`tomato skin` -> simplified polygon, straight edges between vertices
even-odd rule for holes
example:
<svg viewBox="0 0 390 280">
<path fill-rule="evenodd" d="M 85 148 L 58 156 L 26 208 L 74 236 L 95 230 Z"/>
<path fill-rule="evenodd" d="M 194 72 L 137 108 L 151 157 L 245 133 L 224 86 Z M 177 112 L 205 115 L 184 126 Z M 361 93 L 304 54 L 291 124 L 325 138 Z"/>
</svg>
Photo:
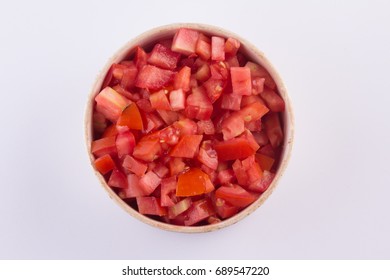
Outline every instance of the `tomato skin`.
<svg viewBox="0 0 390 280">
<path fill-rule="evenodd" d="M 194 158 L 194 157 L 198 150 L 203 137 L 202 135 L 185 135 L 179 140 L 178 144 L 173 147 L 169 154 L 170 156 L 175 157 L 190 158 Z"/>
<path fill-rule="evenodd" d="M 214 188 L 213 184 L 212 184 L 208 175 L 198 168 L 191 168 L 186 172 L 178 176 L 178 182 L 176 192 L 176 196 L 194 196 L 209 192 L 213 190 Z"/>
<path fill-rule="evenodd" d="M 108 154 L 107 154 L 97 158 L 94 162 L 95 168 L 103 175 L 107 174 L 109 172 L 115 168 L 115 164 L 110 155 Z"/>
<path fill-rule="evenodd" d="M 247 191 L 241 187 L 237 185 L 233 185 L 232 187 L 227 187 L 223 186 L 217 189 L 215 193 L 215 195 L 217 199 L 219 198 L 223 199 L 229 203 L 234 206 L 241 207 L 245 207 L 254 202 L 258 197 L 258 196 L 254 194 Z"/>
<path fill-rule="evenodd" d="M 113 155 L 117 153 L 116 146 L 116 137 L 114 136 L 110 136 L 112 137 L 107 137 L 92 141 L 91 146 L 91 150 L 94 155 L 98 157 L 100 157 L 104 155 L 109 154 Z"/>
<path fill-rule="evenodd" d="M 256 153 L 255 152 L 251 146 L 248 140 L 241 138 L 234 138 L 229 140 L 215 144 L 214 147 L 217 152 L 219 160 L 222 161 L 241 159 L 247 158 L 247 157 L 252 155 Z"/>
<path fill-rule="evenodd" d="M 154 215 L 159 216 L 163 216 L 167 215 L 167 212 L 165 208 L 161 207 L 160 203 L 160 199 L 159 199 L 155 197 L 137 197 L 136 199 L 139 211 L 141 214 Z"/>
<path fill-rule="evenodd" d="M 280 146 L 283 141 L 283 131 L 280 124 L 279 115 L 276 113 L 270 113 L 265 116 L 264 123 L 266 133 L 273 148 L 276 148 Z"/>
<path fill-rule="evenodd" d="M 132 103 L 124 109 L 119 118 L 117 122 L 117 126 L 125 126 L 131 129 L 139 130 L 143 130 L 143 122 L 141 114 L 136 103 Z"/>
</svg>

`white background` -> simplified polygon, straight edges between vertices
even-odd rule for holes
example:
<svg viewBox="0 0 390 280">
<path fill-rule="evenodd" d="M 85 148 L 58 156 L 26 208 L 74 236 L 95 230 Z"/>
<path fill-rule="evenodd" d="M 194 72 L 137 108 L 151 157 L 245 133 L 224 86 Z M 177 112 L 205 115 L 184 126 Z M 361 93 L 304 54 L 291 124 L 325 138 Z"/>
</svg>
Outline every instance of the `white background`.
<svg viewBox="0 0 390 280">
<path fill-rule="evenodd" d="M 1 122 L 0 155 L 1 188 L 0 201 L 0 259 L 161 259 L 169 258 L 182 259 L 367 259 L 390 258 L 390 179 L 389 117 L 390 89 L 390 6 L 388 1 L 154 1 L 62 1 L 0 1 L 0 118 Z M 83 121 L 86 99 L 95 77 L 112 53 L 133 37 L 153 27 L 174 22 L 196 22 L 217 25 L 237 33 L 262 49 L 284 78 L 295 110 L 296 134 L 292 159 L 277 189 L 260 209 L 237 224 L 213 233 L 189 235 L 162 231 L 141 223 L 128 215 L 114 203 L 100 186 L 89 165 L 83 134 Z"/>
</svg>

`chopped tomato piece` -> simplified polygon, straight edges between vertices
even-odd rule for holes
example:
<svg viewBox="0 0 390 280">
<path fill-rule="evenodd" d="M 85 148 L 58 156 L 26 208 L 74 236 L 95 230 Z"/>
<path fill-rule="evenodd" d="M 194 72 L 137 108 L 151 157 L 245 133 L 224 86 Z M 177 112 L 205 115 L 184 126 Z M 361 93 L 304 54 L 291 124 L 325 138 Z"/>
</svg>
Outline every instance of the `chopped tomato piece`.
<svg viewBox="0 0 390 280">
<path fill-rule="evenodd" d="M 156 174 L 152 171 L 148 171 L 145 175 L 141 177 L 139 181 L 139 185 L 147 195 L 149 195 L 159 186 L 161 182 L 161 178 Z"/>
<path fill-rule="evenodd" d="M 142 48 L 138 46 L 136 49 L 134 61 L 136 66 L 139 70 L 143 68 L 147 63 L 148 56 L 147 55 L 143 48 Z"/>
<path fill-rule="evenodd" d="M 202 120 L 197 122 L 198 134 L 214 135 L 215 134 L 215 130 L 214 123 L 210 120 Z"/>
<path fill-rule="evenodd" d="M 187 118 L 185 118 L 174 123 L 174 126 L 178 129 L 179 129 L 181 135 L 193 135 L 197 133 L 198 129 L 197 123 Z"/>
<path fill-rule="evenodd" d="M 145 174 L 145 173 L 147 169 L 147 165 L 135 159 L 131 156 L 127 155 L 124 160 L 122 165 L 125 170 L 125 171 L 134 173 L 135 174 L 140 177 Z"/>
<path fill-rule="evenodd" d="M 211 75 L 210 68 L 208 64 L 202 64 L 204 65 L 200 66 L 195 74 L 195 77 L 197 81 L 203 82 L 209 79 Z"/>
<path fill-rule="evenodd" d="M 211 78 L 210 79 L 203 83 L 203 85 L 206 90 L 208 96 L 212 104 L 213 103 L 221 96 L 225 85 L 225 83 L 223 80 L 219 80 Z"/>
<path fill-rule="evenodd" d="M 161 206 L 160 203 L 160 199 L 159 199 L 155 197 L 137 197 L 136 199 L 137 201 L 138 209 L 141 214 L 146 214 L 150 215 L 163 216 L 167 215 L 167 213 L 166 209 Z"/>
<path fill-rule="evenodd" d="M 177 144 L 179 140 L 180 135 L 180 131 L 174 126 L 172 125 L 165 128 L 159 132 L 160 142 L 161 143 L 167 143 L 167 144 L 172 146 Z"/>
<path fill-rule="evenodd" d="M 233 170 L 231 169 L 227 169 L 219 171 L 217 176 L 218 180 L 221 185 L 226 185 L 230 183 L 232 183 L 233 180 L 235 175 Z"/>
<path fill-rule="evenodd" d="M 160 44 L 156 44 L 153 49 L 147 62 L 158 67 L 171 70 L 175 69 L 177 65 L 178 61 L 180 57 L 180 54 L 172 51 L 168 48 L 167 47 Z"/>
<path fill-rule="evenodd" d="M 99 134 L 103 133 L 107 127 L 107 121 L 104 115 L 98 112 L 94 112 L 93 115 L 93 131 L 94 131 Z"/>
<path fill-rule="evenodd" d="M 273 148 L 279 147 L 283 141 L 283 133 L 280 122 L 278 113 L 270 113 L 265 116 L 264 124 L 266 133 Z"/>
<path fill-rule="evenodd" d="M 94 161 L 95 168 L 103 175 L 104 175 L 115 168 L 115 164 L 110 155 L 108 154 L 101 156 Z"/>
<path fill-rule="evenodd" d="M 169 154 L 170 156 L 175 157 L 194 158 L 194 157 L 198 150 L 200 142 L 202 141 L 203 136 L 201 135 L 185 135 L 179 140 L 178 144 L 173 147 Z"/>
<path fill-rule="evenodd" d="M 265 101 L 267 105 L 273 113 L 274 112 L 281 112 L 285 110 L 285 104 L 283 99 L 274 91 L 266 88 L 263 92 L 260 93 L 261 96 Z"/>
<path fill-rule="evenodd" d="M 132 102 L 123 96 L 118 93 L 110 87 L 105 87 L 95 98 L 96 104 L 96 110 L 102 114 L 108 119 L 115 122 L 119 118 L 124 108 Z"/>
<path fill-rule="evenodd" d="M 239 211 L 239 207 L 233 205 L 227 202 L 223 199 L 222 198 L 219 198 L 215 199 L 215 205 L 216 211 L 219 217 L 223 218 L 221 219 L 226 219 L 233 216 L 234 215 Z"/>
<path fill-rule="evenodd" d="M 273 158 L 262 154 L 256 154 L 256 160 L 259 164 L 262 169 L 270 171 L 275 161 Z"/>
<path fill-rule="evenodd" d="M 239 95 L 251 95 L 252 93 L 252 86 L 250 69 L 246 67 L 231 67 L 230 69 L 232 86 L 233 88 L 233 93 Z"/>
<path fill-rule="evenodd" d="M 212 148 L 211 141 L 204 141 L 201 146 L 197 157 L 198 160 L 209 168 L 213 170 L 216 170 L 218 166 L 218 159 L 217 152 Z"/>
<path fill-rule="evenodd" d="M 182 158 L 171 158 L 171 159 L 169 162 L 170 175 L 172 176 L 177 175 L 183 172 L 184 171 L 186 166 Z"/>
<path fill-rule="evenodd" d="M 255 102 L 253 103 L 248 105 L 241 109 L 242 110 L 238 113 L 241 115 L 245 122 L 255 121 L 258 120 L 268 112 L 269 112 L 269 110 L 266 106 L 259 102 Z"/>
<path fill-rule="evenodd" d="M 110 137 L 112 136 L 116 136 L 118 133 L 117 129 L 115 124 L 112 124 L 108 126 L 105 130 L 102 136 L 102 138 Z"/>
<path fill-rule="evenodd" d="M 161 150 L 161 145 L 160 147 L 159 139 L 141 139 L 137 144 L 134 149 L 133 156 L 136 158 L 143 160 L 147 162 L 151 162 L 156 158 L 157 158 Z"/>
<path fill-rule="evenodd" d="M 272 89 L 276 89 L 276 85 L 273 79 L 266 69 L 262 66 L 260 65 L 249 61 L 249 62 L 246 63 L 245 67 L 248 67 L 250 70 L 252 79 L 253 78 L 258 78 L 256 77 L 263 78 L 266 80 L 264 82 L 266 86 Z"/>
<path fill-rule="evenodd" d="M 117 126 L 125 126 L 131 129 L 139 130 L 143 130 L 143 122 L 141 114 L 136 104 L 135 103 L 131 103 L 126 109 L 124 109 L 122 113 L 117 122 Z"/>
<path fill-rule="evenodd" d="M 130 131 L 126 131 L 117 135 L 116 140 L 116 146 L 118 154 L 118 157 L 121 158 L 125 156 L 126 155 L 132 154 L 135 146 L 135 139 L 134 135 Z"/>
<path fill-rule="evenodd" d="M 146 194 L 140 186 L 139 183 L 139 178 L 137 175 L 133 174 L 129 174 L 127 177 L 128 186 L 121 192 L 119 194 L 121 198 L 132 198 L 139 197 L 147 195 Z"/>
<path fill-rule="evenodd" d="M 173 111 L 177 111 L 185 109 L 185 104 L 186 96 L 182 89 L 180 88 L 181 89 L 174 90 L 170 92 L 169 97 L 170 102 L 170 106 Z"/>
<path fill-rule="evenodd" d="M 191 68 L 187 66 L 185 66 L 175 75 L 174 82 L 174 89 L 178 90 L 179 89 L 180 89 L 185 92 L 188 92 L 190 89 L 190 82 L 191 72 Z"/>
<path fill-rule="evenodd" d="M 237 185 L 233 185 L 232 187 L 227 187 L 223 186 L 217 189 L 215 193 L 217 199 L 220 198 L 235 206 L 240 207 L 245 207 L 254 202 L 258 197 L 258 196 L 254 194 L 247 191 L 241 187 Z"/>
<path fill-rule="evenodd" d="M 225 60 L 225 39 L 221 37 L 216 36 L 212 36 L 211 39 L 211 58 L 212 60 L 221 61 Z"/>
<path fill-rule="evenodd" d="M 222 121 L 222 131 L 224 140 L 229 140 L 243 133 L 245 130 L 244 120 L 240 114 L 240 113 L 235 112 Z"/>
<path fill-rule="evenodd" d="M 186 213 L 186 217 L 183 223 L 187 226 L 191 226 L 196 224 L 202 221 L 215 214 L 215 211 L 210 200 L 211 199 L 206 198 L 193 202 L 193 203 Z"/>
<path fill-rule="evenodd" d="M 197 41 L 198 41 L 199 33 L 198 31 L 193 30 L 185 28 L 180 28 L 176 33 L 173 39 L 172 48 L 171 46 L 172 51 L 186 55 L 190 55 L 194 53 L 195 53 Z"/>
<path fill-rule="evenodd" d="M 235 56 L 240 47 L 240 42 L 237 40 L 233 38 L 229 38 L 226 40 L 225 47 L 225 51 L 226 55 L 231 56 Z"/>
<path fill-rule="evenodd" d="M 174 205 L 168 208 L 168 216 L 171 220 L 172 219 L 176 217 L 184 212 L 189 209 L 192 204 L 192 202 L 191 198 L 187 197 L 188 198 L 185 198 Z"/>
<path fill-rule="evenodd" d="M 210 66 L 211 78 L 217 80 L 227 80 L 229 77 L 229 71 L 227 66 L 225 62 L 221 61 L 213 63 Z"/>
<path fill-rule="evenodd" d="M 214 147 L 218 155 L 219 160 L 222 161 L 241 159 L 246 158 L 251 155 L 255 154 L 255 152 L 251 146 L 248 140 L 241 138 L 235 138 L 222 142 L 217 143 Z"/>
<path fill-rule="evenodd" d="M 152 108 L 160 110 L 171 110 L 171 107 L 167 97 L 168 91 L 166 90 L 161 90 L 159 91 L 154 93 L 150 95 L 150 101 Z"/>
<path fill-rule="evenodd" d="M 211 55 L 211 49 L 210 38 L 209 38 L 203 34 L 200 34 L 200 35 L 196 44 L 196 46 L 195 50 L 196 54 L 204 60 L 206 61 L 210 59 Z"/>
<path fill-rule="evenodd" d="M 195 118 L 199 120 L 205 120 L 210 119 L 211 116 L 213 111 L 213 106 L 203 89 L 198 87 L 199 88 L 193 88 L 192 90 L 192 94 L 190 94 L 187 98 L 186 102 L 187 106 L 185 110 L 185 113 L 188 118 Z"/>
<path fill-rule="evenodd" d="M 269 143 L 269 142 L 268 138 L 266 134 L 263 130 L 259 132 L 253 132 L 252 134 L 259 146 L 264 146 Z"/>
<path fill-rule="evenodd" d="M 134 87 L 136 78 L 138 73 L 138 70 L 134 62 L 130 62 L 132 63 L 127 63 L 125 69 L 124 67 L 123 72 L 120 84 L 121 86 L 124 90 L 128 90 Z"/>
<path fill-rule="evenodd" d="M 139 72 L 136 80 L 135 85 L 136 86 L 140 88 L 145 88 L 151 90 L 156 90 L 160 89 L 164 86 L 166 85 L 173 80 L 175 73 L 174 71 L 162 69 L 155 66 L 149 65 L 145 65 Z"/>
<path fill-rule="evenodd" d="M 162 164 L 160 164 L 156 165 L 153 169 L 153 172 L 157 174 L 160 178 L 164 178 L 169 172 L 169 170 L 166 166 Z"/>
<path fill-rule="evenodd" d="M 252 93 L 253 95 L 257 95 L 262 93 L 264 89 L 265 78 L 255 77 L 256 78 L 252 78 Z"/>
<path fill-rule="evenodd" d="M 172 196 L 176 196 L 177 179 L 176 176 L 171 176 L 173 177 L 166 178 L 161 181 L 161 205 L 171 207 L 169 206 L 174 206 L 175 204 L 174 200 L 172 200 Z"/>
<path fill-rule="evenodd" d="M 177 112 L 172 111 L 168 110 L 157 110 L 157 111 L 159 115 L 164 121 L 167 125 L 171 125 L 173 123 L 178 120 L 179 116 Z"/>
<path fill-rule="evenodd" d="M 246 139 L 249 143 L 252 149 L 256 151 L 260 148 L 259 144 L 256 141 L 256 140 L 253 135 L 249 130 L 245 129 L 244 133 L 239 137 L 242 138 Z"/>
<path fill-rule="evenodd" d="M 231 110 L 237 111 L 240 110 L 242 97 L 241 95 L 231 94 L 223 94 L 222 99 L 221 107 L 222 109 Z"/>
<path fill-rule="evenodd" d="M 178 176 L 178 182 L 176 192 L 176 196 L 194 196 L 209 192 L 214 189 L 214 187 L 210 180 L 208 175 L 198 168 L 191 168 L 186 172 Z"/>
<path fill-rule="evenodd" d="M 112 137 L 107 137 L 96 140 L 91 143 L 91 150 L 94 155 L 98 157 L 108 154 L 114 155 L 117 152 L 116 147 L 116 137 L 114 136 L 110 136 Z"/>
<path fill-rule="evenodd" d="M 265 170 L 262 177 L 251 184 L 249 185 L 248 189 L 255 192 L 262 193 L 267 190 L 270 185 L 272 182 L 275 176 L 275 175 L 267 170 Z"/>
<path fill-rule="evenodd" d="M 128 183 L 126 175 L 117 169 L 114 169 L 110 176 L 108 183 L 108 184 L 110 187 L 114 187 L 124 189 L 128 187 Z"/>
</svg>

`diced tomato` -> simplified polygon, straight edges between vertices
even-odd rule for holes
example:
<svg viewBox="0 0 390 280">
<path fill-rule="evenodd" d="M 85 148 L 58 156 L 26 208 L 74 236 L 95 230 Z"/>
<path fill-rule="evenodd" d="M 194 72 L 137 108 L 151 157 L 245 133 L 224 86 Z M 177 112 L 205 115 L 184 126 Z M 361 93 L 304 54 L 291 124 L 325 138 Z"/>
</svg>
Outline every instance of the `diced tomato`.
<svg viewBox="0 0 390 280">
<path fill-rule="evenodd" d="M 255 103 L 257 102 L 262 104 L 265 105 L 265 102 L 257 95 L 251 95 L 249 96 L 243 96 L 242 99 L 241 104 L 241 108 L 243 108 L 253 103 Z"/>
<path fill-rule="evenodd" d="M 118 157 L 121 158 L 125 156 L 126 155 L 132 154 L 135 146 L 135 138 L 133 134 L 129 131 L 127 131 L 117 135 L 116 140 L 116 148 L 118 153 Z"/>
<path fill-rule="evenodd" d="M 248 61 L 245 65 L 246 68 L 247 66 L 250 70 L 252 79 L 253 78 L 258 78 L 256 77 L 263 78 L 266 80 L 264 82 L 266 86 L 272 89 L 276 89 L 276 85 L 273 79 L 266 69 L 262 66 L 261 65 Z"/>
<path fill-rule="evenodd" d="M 203 136 L 201 135 L 185 135 L 179 140 L 178 144 L 173 147 L 169 154 L 170 156 L 175 157 L 194 158 L 194 157 L 198 150 L 200 143 L 202 140 Z"/>
<path fill-rule="evenodd" d="M 251 155 L 255 154 L 255 152 L 251 146 L 251 145 L 248 140 L 241 138 L 234 138 L 229 140 L 215 144 L 214 147 L 218 155 L 218 159 L 221 161 L 233 160 L 246 158 Z"/>
<path fill-rule="evenodd" d="M 226 59 L 226 63 L 228 68 L 235 67 L 240 67 L 239 60 L 238 62 L 237 56 L 234 56 L 230 57 Z"/>
<path fill-rule="evenodd" d="M 197 72 L 195 73 L 195 77 L 197 81 L 203 82 L 209 79 L 211 74 L 209 65 L 207 64 L 203 64 L 202 66 L 198 68 Z"/>
<path fill-rule="evenodd" d="M 198 121 L 197 124 L 198 130 L 198 134 L 214 135 L 215 134 L 215 130 L 214 123 L 210 120 L 201 120 L 203 121 Z"/>
<path fill-rule="evenodd" d="M 262 93 L 264 89 L 265 78 L 255 77 L 256 78 L 252 78 L 252 93 L 253 95 L 257 95 Z"/>
<path fill-rule="evenodd" d="M 229 38 L 226 40 L 225 47 L 225 52 L 227 56 L 235 56 L 240 47 L 240 42 L 237 40 L 233 38 Z"/>
<path fill-rule="evenodd" d="M 176 145 L 179 141 L 180 133 L 179 129 L 172 125 L 165 128 L 159 132 L 160 142 L 161 143 L 166 143 L 171 146 L 172 146 Z"/>
<path fill-rule="evenodd" d="M 185 92 L 188 92 L 190 89 L 190 82 L 191 72 L 191 68 L 187 66 L 185 66 L 175 75 L 174 82 L 174 89 L 178 90 L 179 89 L 180 89 Z"/>
<path fill-rule="evenodd" d="M 146 194 L 140 186 L 139 183 L 139 178 L 137 175 L 133 174 L 129 174 L 128 176 L 127 174 L 127 180 L 128 184 L 127 188 L 123 189 L 123 191 L 119 193 L 120 197 L 123 198 L 132 198 L 139 197 L 147 195 Z"/>
<path fill-rule="evenodd" d="M 118 93 L 110 87 L 105 87 L 95 98 L 96 104 L 96 110 L 102 114 L 108 119 L 114 122 L 118 119 L 122 112 L 131 102 L 131 101 L 127 99 Z"/>
<path fill-rule="evenodd" d="M 134 61 L 136 66 L 139 70 L 143 68 L 147 63 L 148 56 L 147 55 L 143 48 L 142 48 L 138 46 L 136 49 Z"/>
<path fill-rule="evenodd" d="M 233 216 L 234 215 L 239 211 L 239 207 L 231 205 L 231 204 L 227 202 L 224 199 L 218 198 L 216 199 L 215 200 L 215 208 L 218 215 L 220 217 L 223 219 L 226 219 Z"/>
<path fill-rule="evenodd" d="M 93 131 L 94 131 L 99 134 L 103 133 L 107 127 L 107 121 L 104 115 L 98 112 L 94 112 L 93 115 Z"/>
<path fill-rule="evenodd" d="M 170 162 L 169 160 L 170 175 L 172 176 L 177 175 L 183 172 L 184 171 L 186 166 L 182 158 L 171 158 Z"/>
<path fill-rule="evenodd" d="M 193 202 L 193 203 L 186 213 L 186 218 L 183 223 L 187 226 L 191 226 L 196 224 L 202 221 L 215 214 L 215 211 L 210 200 L 211 199 L 206 198 Z"/>
<path fill-rule="evenodd" d="M 223 91 L 225 82 L 223 80 L 219 80 L 211 78 L 210 79 L 203 83 L 203 85 L 206 90 L 208 96 L 212 104 L 213 103 L 221 96 L 221 95 Z"/>
<path fill-rule="evenodd" d="M 265 101 L 267 105 L 272 112 L 281 112 L 285 110 L 285 104 L 283 99 L 274 91 L 267 88 L 262 92 L 260 94 L 261 96 Z"/>
<path fill-rule="evenodd" d="M 126 172 L 131 172 L 135 174 L 140 177 L 144 175 L 147 169 L 147 165 L 135 159 L 131 156 L 127 155 L 124 160 L 122 165 L 123 167 Z"/>
<path fill-rule="evenodd" d="M 197 41 L 198 41 L 199 33 L 198 31 L 193 30 L 185 28 L 180 28 L 176 33 L 173 39 L 172 48 L 171 46 L 172 51 L 186 55 L 190 55 L 194 53 L 195 53 Z"/>
<path fill-rule="evenodd" d="M 270 171 L 275 161 L 274 158 L 261 154 L 256 154 L 256 160 L 259 164 L 262 169 Z"/>
<path fill-rule="evenodd" d="M 209 141 L 203 141 L 203 142 L 199 150 L 199 152 L 197 158 L 199 161 L 208 167 L 213 170 L 216 170 L 218 166 L 218 159 L 217 152 L 212 148 L 211 141 L 207 140 Z"/>
<path fill-rule="evenodd" d="M 180 135 L 193 135 L 197 133 L 198 129 L 197 123 L 187 118 L 185 118 L 174 123 L 173 125 L 180 131 Z"/>
<path fill-rule="evenodd" d="M 150 95 L 150 101 L 152 108 L 160 110 L 171 110 L 171 107 L 167 97 L 168 90 L 161 90 L 159 91 L 154 93 Z"/>
<path fill-rule="evenodd" d="M 247 191 L 241 187 L 237 185 L 233 185 L 232 187 L 227 187 L 223 186 L 217 189 L 215 193 L 217 199 L 220 198 L 235 206 L 240 207 L 245 207 L 252 203 L 257 199 L 256 195 Z"/>
<path fill-rule="evenodd" d="M 138 101 L 140 99 L 140 95 L 137 93 L 132 93 L 129 91 L 123 88 L 122 87 L 122 86 L 118 84 L 118 85 L 113 86 L 112 88 L 117 92 L 123 96 L 134 102 Z"/>
<path fill-rule="evenodd" d="M 249 184 L 250 184 L 262 178 L 263 176 L 263 171 L 260 166 L 257 162 L 254 162 L 247 170 L 246 172 L 248 177 L 248 180 Z"/>
<path fill-rule="evenodd" d="M 210 59 L 211 55 L 211 49 L 210 38 L 209 38 L 203 34 L 200 34 L 197 42 L 195 50 L 196 54 L 204 60 L 206 61 Z"/>
<path fill-rule="evenodd" d="M 252 86 L 250 69 L 246 67 L 231 67 L 230 69 L 232 86 L 233 88 L 233 94 L 242 95 L 251 95 L 252 93 Z"/>
<path fill-rule="evenodd" d="M 235 176 L 239 185 L 243 186 L 247 186 L 249 184 L 247 175 L 245 167 L 243 166 L 241 161 L 240 160 L 236 160 L 232 165 L 232 168 Z"/>
<path fill-rule="evenodd" d="M 176 196 L 194 196 L 209 192 L 213 190 L 214 188 L 213 184 L 212 184 L 208 175 L 198 168 L 191 168 L 186 172 L 178 176 L 178 182 L 176 192 Z"/>
<path fill-rule="evenodd" d="M 222 131 L 224 140 L 229 140 L 243 133 L 245 129 L 244 120 L 240 114 L 241 113 L 235 112 L 230 115 L 225 119 L 223 120 L 222 125 Z"/>
<path fill-rule="evenodd" d="M 113 64 L 108 71 L 103 81 L 101 89 L 103 89 L 107 87 L 112 85 L 113 75 L 113 68 L 115 64 Z"/>
<path fill-rule="evenodd" d="M 110 137 L 112 136 L 116 136 L 118 133 L 117 129 L 115 124 L 112 124 L 108 126 L 105 130 L 102 136 L 102 138 Z"/>
<path fill-rule="evenodd" d="M 114 187 L 124 189 L 128 187 L 128 183 L 127 178 L 122 172 L 117 169 L 114 169 L 110 176 L 108 183 L 108 184 L 110 187 Z"/>
<path fill-rule="evenodd" d="M 169 97 L 171 109 L 174 111 L 177 111 L 185 109 L 185 104 L 186 96 L 182 89 L 180 88 L 181 89 L 174 90 L 170 92 Z"/>
<path fill-rule="evenodd" d="M 268 112 L 269 112 L 269 110 L 266 106 L 259 102 L 255 102 L 253 103 L 248 105 L 241 109 L 241 110 L 239 113 L 246 122 L 254 121 L 258 120 Z"/>
<path fill-rule="evenodd" d="M 160 201 L 158 198 L 154 197 L 137 197 L 136 199 L 137 201 L 138 209 L 141 214 L 154 215 L 159 216 L 163 216 L 167 215 L 167 212 L 165 208 L 164 208 L 160 205 Z"/>
<path fill-rule="evenodd" d="M 134 149 L 133 156 L 136 158 L 143 160 L 147 162 L 151 162 L 157 158 L 161 150 L 161 145 L 160 147 L 159 139 L 152 139 L 148 138 L 150 139 L 141 139 L 137 144 Z"/>
<path fill-rule="evenodd" d="M 267 144 L 268 144 L 269 141 L 267 136 L 265 132 L 263 131 L 259 131 L 261 132 L 252 132 L 252 134 L 259 146 L 263 146 Z"/>
<path fill-rule="evenodd" d="M 151 104 L 149 100 L 150 99 L 146 99 L 142 98 L 143 99 L 138 100 L 136 103 L 139 109 L 146 113 L 150 113 L 156 110 L 153 109 L 155 108 L 152 108 Z"/>
<path fill-rule="evenodd" d="M 231 169 L 227 169 L 219 171 L 217 176 L 218 180 L 221 185 L 226 185 L 230 183 L 232 183 L 233 179 L 235 175 L 233 170 Z"/>
<path fill-rule="evenodd" d="M 212 36 L 211 39 L 211 58 L 212 60 L 221 61 L 225 60 L 225 39 L 221 37 L 216 36 Z"/>
<path fill-rule="evenodd" d="M 160 89 L 164 86 L 166 85 L 173 80 L 175 73 L 174 71 L 162 69 L 152 65 L 145 65 L 139 72 L 136 80 L 135 85 L 140 88 L 146 88 L 150 90 L 156 90 Z"/>
<path fill-rule="evenodd" d="M 267 144 L 265 145 L 259 149 L 258 153 L 274 158 L 275 158 L 276 154 L 274 149 L 273 148 L 271 144 Z"/>
<path fill-rule="evenodd" d="M 157 110 L 157 111 L 159 115 L 164 121 L 167 125 L 171 125 L 173 123 L 178 120 L 179 116 L 176 112 L 168 110 Z"/>
<path fill-rule="evenodd" d="M 162 164 L 158 164 L 158 166 L 157 164 L 155 168 L 154 166 L 153 172 L 157 174 L 160 178 L 164 178 L 169 172 L 169 170 L 166 166 Z"/>
<path fill-rule="evenodd" d="M 139 183 L 140 186 L 146 194 L 146 195 L 150 195 L 160 184 L 161 182 L 161 178 L 152 171 L 148 171 L 147 173 L 140 178 Z"/>
<path fill-rule="evenodd" d="M 169 207 L 175 205 L 175 201 L 173 201 L 171 197 L 174 196 L 176 196 L 176 192 L 177 180 L 176 176 L 173 176 L 168 178 L 162 179 L 161 184 L 161 205 L 163 206 L 167 206 Z"/>
<path fill-rule="evenodd" d="M 153 49 L 148 59 L 148 63 L 161 68 L 172 70 L 176 68 L 178 61 L 180 57 L 180 54 L 172 51 L 166 47 L 160 44 L 156 44 Z"/>
<path fill-rule="evenodd" d="M 115 164 L 110 155 L 108 154 L 106 154 L 98 158 L 94 161 L 95 168 L 102 174 L 104 175 L 115 168 Z"/>
<path fill-rule="evenodd" d="M 193 88 L 192 90 L 192 94 L 190 94 L 187 98 L 186 102 L 187 106 L 185 110 L 185 113 L 188 118 L 194 118 L 200 120 L 206 120 L 210 119 L 213 110 L 213 106 L 206 94 L 202 88 L 198 87 L 199 88 Z"/>
<path fill-rule="evenodd" d="M 210 71 L 212 79 L 219 80 L 227 80 L 229 77 L 229 71 L 227 66 L 225 62 L 221 61 L 213 63 L 210 66 Z"/>
<path fill-rule="evenodd" d="M 187 197 L 188 198 L 185 198 L 174 205 L 168 208 L 168 216 L 171 220 L 172 219 L 176 217 L 184 212 L 189 209 L 192 204 L 192 202 L 191 198 Z"/>
<path fill-rule="evenodd" d="M 146 125 L 144 128 L 143 132 L 148 133 L 159 128 L 164 125 L 164 123 L 159 116 L 153 113 L 147 114 L 146 112 L 144 115 L 144 118 Z"/>
<path fill-rule="evenodd" d="M 138 70 L 134 62 L 132 62 L 125 65 L 127 66 L 123 69 L 123 72 L 120 84 L 123 89 L 128 90 L 134 87 L 136 78 L 138 73 Z"/>
<path fill-rule="evenodd" d="M 273 148 L 279 147 L 283 141 L 283 133 L 280 122 L 278 113 L 270 113 L 265 116 L 264 123 L 266 133 Z"/>
<path fill-rule="evenodd" d="M 249 185 L 248 189 L 255 192 L 262 193 L 267 190 L 270 185 L 272 182 L 275 176 L 275 175 L 267 170 L 265 170 L 262 177 L 254 182 L 250 185 Z"/>
<path fill-rule="evenodd" d="M 261 147 L 259 145 L 256 141 L 256 140 L 253 135 L 249 130 L 245 129 L 245 130 L 241 136 L 239 137 L 246 139 L 249 143 L 252 149 L 256 151 Z"/>
<path fill-rule="evenodd" d="M 136 104 L 132 103 L 124 109 L 117 122 L 117 126 L 125 126 L 131 129 L 139 130 L 143 130 L 143 122 L 142 117 L 138 108 Z"/>
<path fill-rule="evenodd" d="M 112 137 L 107 137 L 92 141 L 91 146 L 91 150 L 94 155 L 98 157 L 108 154 L 114 155 L 117 152 L 116 147 L 116 137 L 114 136 L 110 136 Z"/>
<path fill-rule="evenodd" d="M 237 111 L 240 110 L 240 106 L 242 98 L 242 96 L 241 95 L 231 94 L 223 94 L 222 99 L 221 108 L 229 110 L 233 110 Z"/>
</svg>

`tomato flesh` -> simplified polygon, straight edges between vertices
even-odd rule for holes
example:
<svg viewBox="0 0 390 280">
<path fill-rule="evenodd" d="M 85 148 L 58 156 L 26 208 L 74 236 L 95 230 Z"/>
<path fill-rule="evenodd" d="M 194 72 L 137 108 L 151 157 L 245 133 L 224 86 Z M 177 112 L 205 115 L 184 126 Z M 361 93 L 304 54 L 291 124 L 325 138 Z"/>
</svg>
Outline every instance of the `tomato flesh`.
<svg viewBox="0 0 390 280">
<path fill-rule="evenodd" d="M 218 223 L 235 215 L 252 203 L 270 187 L 278 169 L 284 138 L 282 120 L 286 105 L 271 75 L 263 66 L 252 61 L 241 50 L 241 42 L 236 39 L 210 35 L 188 28 L 179 28 L 173 37 L 161 39 L 148 46 L 138 46 L 131 50 L 125 60 L 112 64 L 95 99 L 93 118 L 93 138 L 91 149 L 95 169 L 103 175 L 108 185 L 126 203 L 140 213 L 162 222 L 183 226 L 199 226 Z"/>
</svg>

